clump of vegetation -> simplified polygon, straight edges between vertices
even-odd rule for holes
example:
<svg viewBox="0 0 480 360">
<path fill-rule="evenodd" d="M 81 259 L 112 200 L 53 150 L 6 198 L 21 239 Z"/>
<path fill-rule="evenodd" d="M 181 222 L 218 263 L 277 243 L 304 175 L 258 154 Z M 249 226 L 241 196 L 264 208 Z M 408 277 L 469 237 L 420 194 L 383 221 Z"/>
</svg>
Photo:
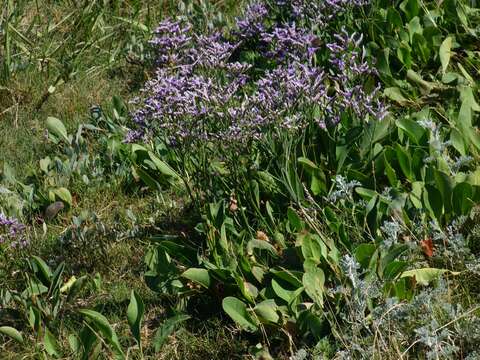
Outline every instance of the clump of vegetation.
<svg viewBox="0 0 480 360">
<path fill-rule="evenodd" d="M 122 88 L 109 104 L 91 106 L 89 118 L 67 126 L 62 113 L 46 113 L 42 150 L 28 176 L 18 177 L 6 158 L 0 185 L 0 250 L 7 261 L 0 268 L 0 315 L 0 335 L 6 353 L 20 352 L 72 358 L 158 358 L 160 352 L 169 358 L 233 358 L 245 355 L 259 359 L 419 358 L 424 359 L 476 359 L 480 310 L 478 303 L 478 204 L 480 200 L 478 118 L 480 10 L 475 1 L 363 0 L 314 1 L 288 0 L 234 4 L 203 1 L 161 5 L 137 2 L 85 4 L 52 27 L 52 34 L 65 23 L 81 29 L 62 50 L 53 83 L 31 109 L 46 110 L 57 87 L 93 70 L 97 59 L 89 57 L 90 49 L 114 38 L 101 53 L 105 74 L 128 78 L 137 85 Z M 3 82 L 23 73 L 15 65 L 28 54 L 17 41 L 12 57 L 12 37 L 29 40 L 16 28 L 23 8 L 7 1 L 3 32 Z M 103 22 L 111 25 L 112 33 L 99 38 L 93 31 Z M 210 342 L 225 344 L 221 350 Z"/>
</svg>

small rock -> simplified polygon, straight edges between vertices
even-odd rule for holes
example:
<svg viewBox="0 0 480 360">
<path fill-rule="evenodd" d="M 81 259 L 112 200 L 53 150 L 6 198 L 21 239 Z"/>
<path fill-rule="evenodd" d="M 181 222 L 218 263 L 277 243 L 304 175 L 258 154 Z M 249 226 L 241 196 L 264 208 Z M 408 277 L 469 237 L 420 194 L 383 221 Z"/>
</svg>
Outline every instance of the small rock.
<svg viewBox="0 0 480 360">
<path fill-rule="evenodd" d="M 45 219 L 50 220 L 51 220 L 56 217 L 57 214 L 65 207 L 63 202 L 59 201 L 58 201 L 51 204 L 46 208 L 45 213 Z"/>
</svg>

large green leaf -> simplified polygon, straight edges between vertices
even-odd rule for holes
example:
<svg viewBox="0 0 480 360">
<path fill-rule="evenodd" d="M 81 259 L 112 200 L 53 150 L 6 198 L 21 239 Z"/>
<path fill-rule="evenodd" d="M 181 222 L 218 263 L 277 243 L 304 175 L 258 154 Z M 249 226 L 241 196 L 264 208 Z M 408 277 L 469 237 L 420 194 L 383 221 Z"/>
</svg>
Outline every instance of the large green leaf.
<svg viewBox="0 0 480 360">
<path fill-rule="evenodd" d="M 442 196 L 444 208 L 445 208 L 445 212 L 449 212 L 451 208 L 452 200 L 452 190 L 454 185 L 454 181 L 445 173 L 440 171 L 435 171 L 434 173 L 435 181 L 437 188 L 440 192 Z"/>
<path fill-rule="evenodd" d="M 267 299 L 260 303 L 255 306 L 253 310 L 259 319 L 264 323 L 277 323 L 279 319 L 279 316 L 277 312 L 278 308 L 274 300 L 272 299 Z"/>
<path fill-rule="evenodd" d="M 158 171 L 159 171 L 164 175 L 176 178 L 179 178 L 179 175 L 166 163 L 161 160 L 152 152 L 148 152 L 150 158 L 155 165 Z"/>
<path fill-rule="evenodd" d="M 396 151 L 397 159 L 401 169 L 405 176 L 405 177 L 411 181 L 415 181 L 414 175 L 412 169 L 412 160 L 410 154 L 403 147 L 398 144 L 396 144 Z"/>
<path fill-rule="evenodd" d="M 144 304 L 140 296 L 133 290 L 132 290 L 129 304 L 127 310 L 127 318 L 131 331 L 140 347 L 141 345 L 141 324 L 143 320 L 144 313 L 145 307 L 144 309 Z"/>
<path fill-rule="evenodd" d="M 72 206 L 73 202 L 73 199 L 71 194 L 69 190 L 63 187 L 59 187 L 61 188 L 54 189 L 53 192 L 63 201 L 69 205 Z"/>
<path fill-rule="evenodd" d="M 439 55 L 442 67 L 442 72 L 445 74 L 449 64 L 451 56 L 452 41 L 453 41 L 451 36 L 448 36 L 442 43 L 439 50 Z"/>
<path fill-rule="evenodd" d="M 457 215 L 467 215 L 475 203 L 472 201 L 473 189 L 469 183 L 464 182 L 456 185 L 453 190 L 452 199 L 453 209 Z"/>
<path fill-rule="evenodd" d="M 227 297 L 222 301 L 222 306 L 225 312 L 243 329 L 252 332 L 257 330 L 258 328 L 256 323 L 249 313 L 248 313 L 246 304 L 240 300 L 234 297 Z"/>
<path fill-rule="evenodd" d="M 446 269 L 430 268 L 421 268 L 419 269 L 409 270 L 402 273 L 401 278 L 410 277 L 415 278 L 416 282 L 421 285 L 427 286 L 430 282 L 436 279 L 440 276 L 446 273 L 449 273 L 453 275 L 457 275 L 461 272 L 454 272 Z"/>
<path fill-rule="evenodd" d="M 44 260 L 37 256 L 32 256 L 31 260 L 30 258 L 30 263 L 33 269 L 38 275 L 40 279 L 46 285 L 50 285 L 52 278 L 53 274 L 51 269 L 50 268 L 45 262 Z"/>
<path fill-rule="evenodd" d="M 396 87 L 389 87 L 384 90 L 384 95 L 390 99 L 396 102 L 400 105 L 404 106 L 408 103 L 408 99 L 404 96 L 400 88 Z"/>
<path fill-rule="evenodd" d="M 307 234 L 299 238 L 302 238 L 301 248 L 304 259 L 313 259 L 316 263 L 320 263 L 322 258 L 327 259 L 328 257 L 328 250 L 326 246 L 317 235 Z"/>
<path fill-rule="evenodd" d="M 122 349 L 120 344 L 116 333 L 109 323 L 106 317 L 99 313 L 93 310 L 87 309 L 83 309 L 78 311 L 86 317 L 86 318 L 90 319 L 104 339 L 107 344 L 111 346 L 116 359 L 126 359 Z"/>
<path fill-rule="evenodd" d="M 408 134 L 409 137 L 417 144 L 419 144 L 421 139 L 425 135 L 426 131 L 426 130 L 415 121 L 405 117 L 396 121 L 396 125 Z"/>
<path fill-rule="evenodd" d="M 23 337 L 21 333 L 19 331 L 12 327 L 6 326 L 1 326 L 0 329 L 0 334 L 3 334 L 20 343 L 23 343 Z"/>
<path fill-rule="evenodd" d="M 192 281 L 204 287 L 205 288 L 209 288 L 210 284 L 210 276 L 208 270 L 200 268 L 188 268 L 181 276 Z"/>
<path fill-rule="evenodd" d="M 442 195 L 440 191 L 434 186 L 426 185 L 425 188 L 426 191 L 423 191 L 423 199 L 427 209 L 431 212 L 429 213 L 439 221 L 443 213 L 443 206 Z"/>
<path fill-rule="evenodd" d="M 67 131 L 62 121 L 54 117 L 48 117 L 46 121 L 46 125 L 49 132 L 53 133 L 54 135 L 68 143 L 70 142 Z"/>
<path fill-rule="evenodd" d="M 296 290 L 288 290 L 281 286 L 279 282 L 278 282 L 274 279 L 271 280 L 271 285 L 274 292 L 278 297 L 288 303 L 292 303 L 298 295 Z"/>
<path fill-rule="evenodd" d="M 52 334 L 48 328 L 45 328 L 44 339 L 43 343 L 44 343 L 45 350 L 50 356 L 59 357 L 60 355 L 58 351 L 58 346 L 57 341 L 53 334 Z"/>
<path fill-rule="evenodd" d="M 321 269 L 317 268 L 318 269 L 311 270 L 307 272 L 303 275 L 302 281 L 305 288 L 305 291 L 310 298 L 318 305 L 323 306 L 323 301 L 324 287 L 325 277 L 324 273 Z"/>
</svg>

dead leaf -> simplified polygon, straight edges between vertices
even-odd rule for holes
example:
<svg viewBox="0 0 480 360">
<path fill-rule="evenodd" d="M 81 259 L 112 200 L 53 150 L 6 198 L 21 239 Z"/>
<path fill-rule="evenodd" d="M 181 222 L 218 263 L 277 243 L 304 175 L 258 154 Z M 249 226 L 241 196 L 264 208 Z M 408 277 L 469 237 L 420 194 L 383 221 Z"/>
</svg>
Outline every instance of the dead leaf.
<svg viewBox="0 0 480 360">
<path fill-rule="evenodd" d="M 266 241 L 268 242 L 269 240 L 268 236 L 262 231 L 258 230 L 256 234 L 256 238 L 259 240 Z"/>
<path fill-rule="evenodd" d="M 432 238 L 427 238 L 421 241 L 420 240 L 420 245 L 424 253 L 427 257 L 433 257 L 434 247 Z"/>
</svg>

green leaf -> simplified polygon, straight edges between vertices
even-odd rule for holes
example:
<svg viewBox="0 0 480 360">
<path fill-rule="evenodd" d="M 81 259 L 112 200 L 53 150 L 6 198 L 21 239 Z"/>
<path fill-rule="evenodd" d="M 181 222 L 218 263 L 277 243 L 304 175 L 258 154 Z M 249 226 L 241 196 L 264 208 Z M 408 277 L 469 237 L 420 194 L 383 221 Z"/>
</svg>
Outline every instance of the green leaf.
<svg viewBox="0 0 480 360">
<path fill-rule="evenodd" d="M 452 200 L 452 190 L 454 185 L 454 181 L 445 173 L 437 170 L 435 170 L 434 175 L 437 188 L 442 195 L 443 203 L 446 212 L 450 211 Z"/>
<path fill-rule="evenodd" d="M 411 20 L 407 25 L 410 38 L 410 43 L 413 43 L 413 39 L 415 34 L 423 34 L 423 29 L 421 23 L 420 25 L 420 20 L 416 15 L 415 17 L 411 19 Z"/>
<path fill-rule="evenodd" d="M 277 323 L 279 320 L 279 316 L 277 313 L 278 307 L 273 299 L 267 299 L 260 303 L 255 306 L 253 310 L 259 319 L 264 323 Z"/>
<path fill-rule="evenodd" d="M 303 223 L 301 219 L 295 211 L 295 210 L 289 207 L 287 211 L 287 216 L 289 221 L 290 229 L 295 232 L 300 232 L 303 228 Z"/>
<path fill-rule="evenodd" d="M 450 135 L 450 140 L 452 144 L 452 145 L 462 156 L 466 156 L 467 152 L 464 137 L 458 130 L 454 129 L 452 129 Z"/>
<path fill-rule="evenodd" d="M 302 281 L 305 288 L 305 291 L 310 298 L 318 305 L 323 306 L 323 300 L 325 277 L 324 273 L 321 269 L 317 268 L 317 269 L 310 271 L 306 272 L 303 276 Z"/>
<path fill-rule="evenodd" d="M 327 259 L 328 257 L 328 250 L 326 246 L 317 235 L 306 234 L 306 235 L 300 237 L 301 241 L 301 248 L 304 259 L 310 259 L 314 260 L 317 264 L 320 263 L 322 258 Z"/>
<path fill-rule="evenodd" d="M 66 142 L 68 143 L 70 142 L 67 131 L 62 121 L 54 117 L 47 117 L 46 124 L 48 131 L 52 133 L 56 136 L 62 139 Z"/>
<path fill-rule="evenodd" d="M 164 321 L 157 331 L 154 338 L 153 343 L 156 354 L 161 350 L 163 345 L 167 339 L 173 332 L 178 324 L 179 324 L 191 318 L 187 315 L 180 314 L 167 319 Z"/>
<path fill-rule="evenodd" d="M 449 64 L 451 56 L 452 38 L 451 36 L 448 36 L 442 43 L 439 50 L 439 55 L 442 67 L 442 72 L 445 74 Z"/>
<path fill-rule="evenodd" d="M 281 299 L 285 301 L 290 304 L 291 303 L 295 300 L 295 298 L 297 295 L 295 290 L 288 290 L 284 288 L 274 279 L 272 279 L 271 282 L 272 288 L 275 294 Z"/>
<path fill-rule="evenodd" d="M 274 246 L 267 241 L 263 240 L 253 239 L 247 243 L 247 253 L 252 256 L 254 248 L 255 249 L 265 250 L 268 251 L 273 257 L 278 257 L 278 255 L 277 251 Z"/>
<path fill-rule="evenodd" d="M 44 341 L 43 341 L 46 352 L 51 356 L 58 357 L 60 356 L 58 350 L 58 345 L 56 340 L 54 336 L 49 330 L 48 328 L 45 328 Z"/>
<path fill-rule="evenodd" d="M 464 131 L 472 126 L 472 105 L 469 100 L 470 99 L 465 99 L 463 100 L 459 111 L 458 118 L 458 123 L 462 130 Z"/>
<path fill-rule="evenodd" d="M 435 187 L 426 184 L 425 189 L 426 191 L 423 192 L 424 202 L 427 208 L 431 213 L 432 217 L 433 215 L 439 221 L 443 212 L 443 206 L 442 195 L 440 191 Z"/>
<path fill-rule="evenodd" d="M 208 270 L 200 268 L 188 268 L 181 276 L 192 281 L 204 287 L 205 288 L 209 288 L 210 284 L 210 278 Z"/>
<path fill-rule="evenodd" d="M 421 285 L 427 286 L 430 282 L 436 279 L 440 276 L 446 273 L 449 273 L 453 275 L 457 275 L 461 272 L 454 272 L 446 269 L 430 268 L 422 268 L 418 269 L 410 270 L 402 273 L 401 278 L 410 277 L 415 278 L 416 282 Z"/>
<path fill-rule="evenodd" d="M 388 161 L 387 156 L 384 155 L 384 161 L 385 169 L 385 173 L 388 179 L 390 184 L 392 187 L 396 187 L 398 183 L 398 179 L 395 171 Z"/>
<path fill-rule="evenodd" d="M 359 187 L 355 187 L 355 192 L 359 194 L 364 200 L 368 201 L 375 197 L 377 194 L 375 191 L 367 188 Z"/>
<path fill-rule="evenodd" d="M 303 274 L 301 271 L 289 270 L 284 269 L 280 270 L 275 269 L 271 269 L 270 272 L 276 277 L 280 279 L 285 281 L 290 284 L 294 287 L 301 287 L 302 285 L 301 278 Z"/>
<path fill-rule="evenodd" d="M 412 120 L 408 118 L 402 118 L 396 121 L 396 125 L 401 129 L 406 132 L 411 139 L 412 140 L 417 144 L 419 144 L 421 139 L 425 135 L 426 131 L 426 130 L 415 121 Z"/>
<path fill-rule="evenodd" d="M 402 261 L 391 261 L 385 268 L 383 272 L 383 278 L 386 280 L 392 280 L 399 274 L 408 266 L 408 262 Z"/>
<path fill-rule="evenodd" d="M 387 14 L 387 20 L 391 27 L 394 28 L 401 29 L 403 26 L 403 22 L 400 13 L 393 7 L 388 7 Z"/>
<path fill-rule="evenodd" d="M 51 160 L 50 157 L 45 157 L 47 158 L 42 159 L 39 161 L 40 165 L 40 169 L 46 174 L 48 174 L 49 170 L 49 165 L 51 164 Z"/>
<path fill-rule="evenodd" d="M 126 359 L 122 349 L 120 344 L 116 333 L 109 323 L 106 317 L 99 313 L 93 310 L 87 309 L 83 309 L 78 311 L 89 319 L 90 319 L 102 336 L 107 343 L 111 346 L 114 353 L 116 359 Z"/>
<path fill-rule="evenodd" d="M 21 333 L 19 331 L 12 327 L 6 326 L 1 326 L 0 329 L 0 334 L 3 334 L 20 343 L 23 343 L 23 337 Z"/>
<path fill-rule="evenodd" d="M 408 101 L 403 95 L 400 88 L 396 87 L 389 87 L 384 90 L 384 96 L 396 102 L 400 105 L 405 106 L 408 102 Z"/>
<path fill-rule="evenodd" d="M 72 334 L 71 333 L 68 337 L 68 341 L 70 348 L 74 354 L 76 354 L 80 351 L 81 347 L 81 344 L 78 337 L 76 335 Z"/>
<path fill-rule="evenodd" d="M 453 208 L 456 214 L 467 215 L 470 211 L 474 204 L 471 198 L 473 194 L 473 187 L 468 183 L 464 182 L 456 185 L 454 189 L 453 188 L 453 193 L 452 198 Z"/>
<path fill-rule="evenodd" d="M 299 164 L 300 164 L 307 170 L 311 172 L 317 170 L 318 168 L 318 166 L 310 160 L 307 158 L 303 157 L 299 157 L 297 160 Z"/>
<path fill-rule="evenodd" d="M 55 189 L 53 191 L 59 198 L 70 206 L 74 205 L 73 204 L 73 201 L 72 196 L 69 190 L 63 187 Z"/>
<path fill-rule="evenodd" d="M 63 291 L 68 291 L 67 299 L 67 303 L 68 302 L 74 299 L 75 297 L 87 283 L 89 279 L 87 275 L 84 275 L 77 279 L 76 280 L 73 276 L 69 281 L 69 282 L 62 287 Z M 73 283 L 70 287 L 69 283 L 72 278 L 74 281 Z"/>
<path fill-rule="evenodd" d="M 396 146 L 396 153 L 397 157 L 400 167 L 406 178 L 410 180 L 410 181 L 414 181 L 415 180 L 414 175 L 412 169 L 412 162 L 410 154 L 402 147 L 397 143 Z"/>
<path fill-rule="evenodd" d="M 400 9 L 407 15 L 407 19 L 409 20 L 416 16 L 418 16 L 420 11 L 420 5 L 419 0 L 404 0 L 400 5 Z"/>
<path fill-rule="evenodd" d="M 152 177 L 149 173 L 140 167 L 133 167 L 134 170 L 138 175 L 143 182 L 149 187 L 154 190 L 158 190 L 160 187 L 160 185 L 156 179 Z"/>
<path fill-rule="evenodd" d="M 32 266 L 36 274 L 39 270 L 41 275 L 40 278 L 46 285 L 50 285 L 51 279 L 53 275 L 53 274 L 49 266 L 40 257 L 36 256 L 32 256 L 31 261 Z"/>
<path fill-rule="evenodd" d="M 253 332 L 257 330 L 258 328 L 254 320 L 248 312 L 246 304 L 240 300 L 234 297 L 227 297 L 222 301 L 222 306 L 225 312 L 243 329 L 247 331 Z"/>
<path fill-rule="evenodd" d="M 355 250 L 355 257 L 356 259 L 364 269 L 367 269 L 369 264 L 372 257 L 375 252 L 376 248 L 374 244 L 360 244 Z"/>
<path fill-rule="evenodd" d="M 127 318 L 131 331 L 140 347 L 141 345 L 141 322 L 142 324 L 145 309 L 144 304 L 140 296 L 133 290 L 132 290 L 129 304 L 127 310 Z"/>
<path fill-rule="evenodd" d="M 154 153 L 149 151 L 148 153 L 150 157 L 150 158 L 155 165 L 158 171 L 167 176 L 173 177 L 175 178 L 179 178 L 179 176 L 169 165 L 158 158 Z"/>
</svg>

